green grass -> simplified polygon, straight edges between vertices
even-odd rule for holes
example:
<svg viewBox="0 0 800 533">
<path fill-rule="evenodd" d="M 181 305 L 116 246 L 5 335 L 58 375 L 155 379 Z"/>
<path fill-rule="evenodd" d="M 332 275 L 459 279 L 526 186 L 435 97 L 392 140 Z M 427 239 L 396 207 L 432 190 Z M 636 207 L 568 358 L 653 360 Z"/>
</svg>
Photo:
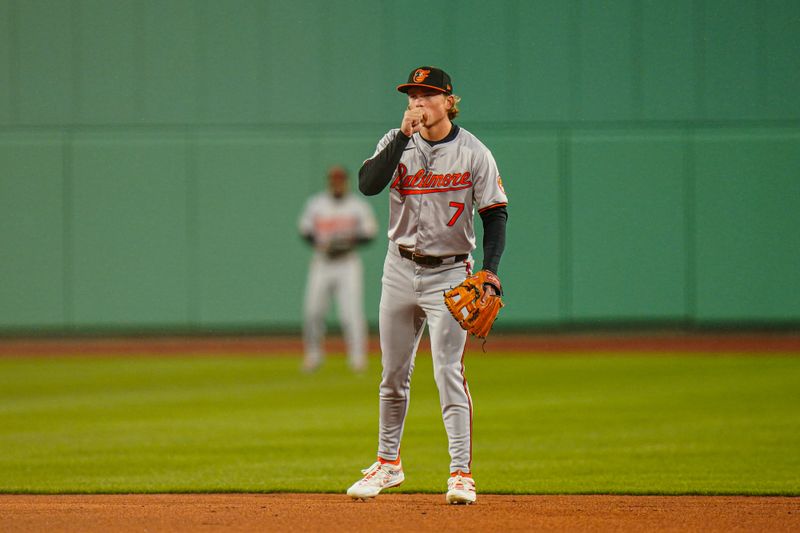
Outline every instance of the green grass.
<svg viewBox="0 0 800 533">
<path fill-rule="evenodd" d="M 300 375 L 298 357 L 230 357 L 0 359 L 0 492 L 45 493 L 70 492 L 344 491 L 375 458 L 377 435 L 379 362 L 374 358 L 368 376 L 351 376 L 340 357 L 334 357 L 317 375 Z M 800 495 L 800 356 L 667 356 L 563 355 L 540 357 L 476 355 L 468 357 L 467 371 L 475 406 L 473 467 L 481 493 L 764 494 Z M 447 447 L 429 355 L 420 353 L 412 386 L 412 401 L 403 444 L 407 492 L 442 492 L 448 471 Z"/>
</svg>

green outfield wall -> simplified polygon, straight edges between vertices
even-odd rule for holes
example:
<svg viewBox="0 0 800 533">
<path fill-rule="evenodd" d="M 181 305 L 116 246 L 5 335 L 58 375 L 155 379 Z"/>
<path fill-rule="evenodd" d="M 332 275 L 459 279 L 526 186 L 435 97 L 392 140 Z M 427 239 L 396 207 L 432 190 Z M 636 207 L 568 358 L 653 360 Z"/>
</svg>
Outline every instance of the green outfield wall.
<svg viewBox="0 0 800 533">
<path fill-rule="evenodd" d="M 479 136 L 495 153 L 510 199 L 507 249 L 500 268 L 508 298 L 499 326 L 513 327 L 652 324 L 707 325 L 800 324 L 800 3 L 794 0 L 444 1 L 417 2 L 264 0 L 0 0 L 0 332 L 126 330 L 222 332 L 249 329 L 295 329 L 299 326 L 309 249 L 297 236 L 296 221 L 306 197 L 322 188 L 326 166 L 339 162 L 355 172 L 385 131 L 399 124 L 405 99 L 393 89 L 413 67 L 430 63 L 447 69 L 462 97 L 460 124 Z M 376 322 L 388 202 L 385 194 L 369 200 L 381 222 L 381 237 L 364 251 L 367 312 L 373 326 Z"/>
</svg>

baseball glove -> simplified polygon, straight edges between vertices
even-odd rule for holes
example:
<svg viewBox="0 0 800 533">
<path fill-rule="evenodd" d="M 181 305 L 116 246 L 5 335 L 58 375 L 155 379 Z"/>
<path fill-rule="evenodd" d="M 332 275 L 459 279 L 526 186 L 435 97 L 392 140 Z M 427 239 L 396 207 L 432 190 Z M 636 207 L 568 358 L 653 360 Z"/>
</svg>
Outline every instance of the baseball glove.
<svg viewBox="0 0 800 533">
<path fill-rule="evenodd" d="M 325 250 L 327 256 L 332 260 L 345 255 L 355 248 L 354 242 L 352 239 L 340 238 L 334 238 L 328 245 Z"/>
<path fill-rule="evenodd" d="M 476 337 L 485 338 L 489 333 L 500 309 L 504 306 L 500 295 L 493 295 L 486 290 L 485 284 L 493 285 L 499 294 L 503 294 L 499 278 L 493 272 L 482 270 L 464 280 L 461 284 L 444 293 L 444 298 L 446 306 L 461 327 Z"/>
</svg>

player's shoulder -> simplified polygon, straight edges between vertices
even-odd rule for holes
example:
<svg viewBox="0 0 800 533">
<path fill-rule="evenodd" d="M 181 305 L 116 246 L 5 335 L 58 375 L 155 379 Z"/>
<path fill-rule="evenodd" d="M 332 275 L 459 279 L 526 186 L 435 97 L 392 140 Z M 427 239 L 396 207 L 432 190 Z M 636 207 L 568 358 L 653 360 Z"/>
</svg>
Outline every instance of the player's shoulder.
<svg viewBox="0 0 800 533">
<path fill-rule="evenodd" d="M 357 194 L 349 193 L 346 198 L 349 205 L 359 208 L 369 208 L 370 206 L 369 202 L 367 202 L 365 198 Z"/>
<path fill-rule="evenodd" d="M 459 125 L 458 141 L 462 144 L 474 150 L 479 151 L 489 151 L 488 147 L 474 134 L 468 130 L 460 126 Z"/>
<path fill-rule="evenodd" d="M 328 202 L 329 194 L 325 191 L 322 191 L 315 193 L 308 198 L 307 203 L 310 206 L 319 206 L 324 204 Z"/>
<path fill-rule="evenodd" d="M 466 154 L 470 154 L 472 161 L 478 164 L 494 164 L 494 157 L 490 149 L 475 135 L 462 127 L 460 127 L 457 139 L 459 149 Z"/>
<path fill-rule="evenodd" d="M 388 141 L 390 141 L 396 137 L 400 131 L 400 129 L 398 128 L 392 128 L 383 135 L 382 139 Z"/>
<path fill-rule="evenodd" d="M 393 128 L 384 134 L 380 139 L 378 143 L 378 150 L 380 150 L 386 146 L 393 141 L 396 137 L 400 130 L 399 128 Z"/>
</svg>

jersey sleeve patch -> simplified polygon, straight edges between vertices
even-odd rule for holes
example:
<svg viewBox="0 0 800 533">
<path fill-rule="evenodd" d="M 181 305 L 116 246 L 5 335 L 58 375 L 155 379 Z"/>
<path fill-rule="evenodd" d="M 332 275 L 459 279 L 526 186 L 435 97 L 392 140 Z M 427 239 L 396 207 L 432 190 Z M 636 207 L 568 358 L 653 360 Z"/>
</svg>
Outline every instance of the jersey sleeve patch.
<svg viewBox="0 0 800 533">
<path fill-rule="evenodd" d="M 507 194 L 503 186 L 502 179 L 498 174 L 497 179 L 497 183 L 499 188 L 503 193 L 507 195 Z"/>
</svg>

